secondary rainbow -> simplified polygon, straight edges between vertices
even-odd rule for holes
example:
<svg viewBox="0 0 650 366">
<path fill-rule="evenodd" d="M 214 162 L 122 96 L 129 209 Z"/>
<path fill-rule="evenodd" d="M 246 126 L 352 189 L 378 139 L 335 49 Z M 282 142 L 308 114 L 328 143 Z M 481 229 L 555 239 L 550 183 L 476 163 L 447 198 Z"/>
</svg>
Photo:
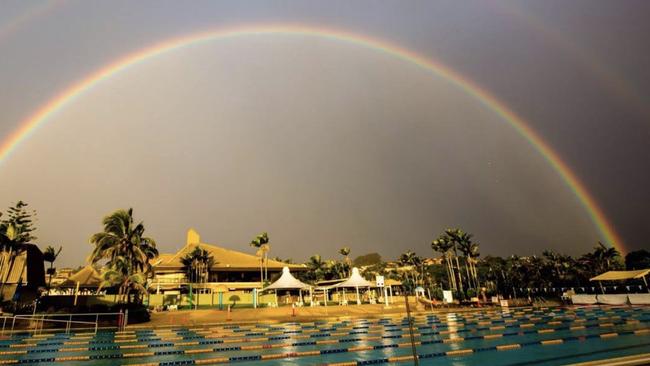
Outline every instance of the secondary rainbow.
<svg viewBox="0 0 650 366">
<path fill-rule="evenodd" d="M 508 123 L 536 149 L 562 178 L 566 185 L 573 191 L 606 242 L 625 253 L 623 242 L 587 189 L 569 167 L 549 145 L 516 114 L 495 97 L 479 86 L 438 61 L 423 57 L 414 52 L 383 40 L 376 39 L 363 35 L 339 30 L 301 25 L 258 25 L 205 31 L 167 40 L 144 49 L 137 51 L 109 64 L 70 86 L 44 105 L 22 123 L 0 146 L 0 165 L 4 162 L 19 145 L 24 141 L 40 126 L 44 125 L 52 115 L 73 102 L 87 91 L 119 72 L 159 55 L 193 45 L 218 40 L 236 37 L 260 35 L 296 35 L 316 37 L 353 44 L 388 54 L 439 75 L 493 111 Z"/>
</svg>

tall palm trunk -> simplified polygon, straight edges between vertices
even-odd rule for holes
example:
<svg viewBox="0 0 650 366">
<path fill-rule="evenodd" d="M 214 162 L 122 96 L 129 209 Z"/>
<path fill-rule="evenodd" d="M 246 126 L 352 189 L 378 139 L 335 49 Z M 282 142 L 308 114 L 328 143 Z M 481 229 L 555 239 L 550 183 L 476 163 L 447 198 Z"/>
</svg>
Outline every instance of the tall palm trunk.
<svg viewBox="0 0 650 366">
<path fill-rule="evenodd" d="M 454 272 L 452 263 L 451 258 L 451 254 L 447 252 L 446 254 L 445 252 L 445 261 L 447 265 L 448 274 L 449 274 L 450 285 L 453 290 L 457 290 L 456 277 Z"/>
<path fill-rule="evenodd" d="M 456 263 L 456 267 L 458 271 L 458 285 L 459 289 L 462 293 L 463 289 L 464 291 L 462 277 L 462 273 L 460 269 L 460 265 L 459 263 L 458 256 L 454 255 Z"/>
<path fill-rule="evenodd" d="M 47 291 L 48 296 L 50 294 L 51 284 L 51 282 L 53 274 L 53 262 L 50 262 L 49 276 L 48 280 Z"/>
<path fill-rule="evenodd" d="M 467 257 L 465 257 L 465 272 L 467 275 L 467 286 L 471 288 L 472 280 L 472 276 L 470 276 L 469 271 L 469 267 L 470 265 L 468 261 L 467 262 Z"/>
<path fill-rule="evenodd" d="M 266 251 L 264 255 L 265 267 L 265 281 L 268 281 L 268 254 Z"/>
</svg>

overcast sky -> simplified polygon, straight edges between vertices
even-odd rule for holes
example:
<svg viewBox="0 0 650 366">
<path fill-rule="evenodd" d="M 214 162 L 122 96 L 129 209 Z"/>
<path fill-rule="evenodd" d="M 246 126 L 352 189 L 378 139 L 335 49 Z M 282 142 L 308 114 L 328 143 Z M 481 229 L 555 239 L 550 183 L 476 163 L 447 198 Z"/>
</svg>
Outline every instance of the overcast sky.
<svg viewBox="0 0 650 366">
<path fill-rule="evenodd" d="M 252 252 L 247 243 L 260 231 L 269 231 L 273 255 L 301 261 L 315 253 L 334 258 L 339 247 L 351 246 L 353 256 L 375 251 L 390 259 L 409 249 L 431 256 L 430 243 L 445 227 L 458 227 L 475 234 L 483 254 L 534 254 L 548 248 L 575 255 L 587 251 L 602 237 L 580 202 L 540 154 L 498 115 L 442 77 L 390 55 L 348 43 L 313 36 L 264 34 L 203 43 L 152 58 L 111 77 L 75 100 L 53 116 L 0 165 L 0 208 L 22 199 L 38 212 L 38 244 L 63 245 L 62 265 L 81 265 L 92 248 L 87 239 L 101 228 L 101 218 L 115 209 L 132 207 L 163 253 L 181 248 L 187 228 L 196 227 L 205 242 Z M 0 3 L 0 141 L 4 140 L 23 120 L 70 85 L 123 56 L 171 38 L 210 29 L 269 24 L 297 24 L 335 29 L 382 39 L 441 62 L 487 90 L 525 119 L 554 149 L 584 183 L 630 249 L 648 248 L 650 187 L 650 41 L 650 3 L 643 1 L 422 1 L 225 2 L 207 1 L 39 1 L 5 0 Z"/>
</svg>

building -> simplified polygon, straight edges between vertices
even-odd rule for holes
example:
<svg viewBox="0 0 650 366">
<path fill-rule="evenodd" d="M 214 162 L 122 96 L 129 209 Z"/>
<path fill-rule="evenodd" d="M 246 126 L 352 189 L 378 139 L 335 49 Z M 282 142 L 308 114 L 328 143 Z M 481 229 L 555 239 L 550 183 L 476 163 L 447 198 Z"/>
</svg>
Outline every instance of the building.
<svg viewBox="0 0 650 366">
<path fill-rule="evenodd" d="M 39 288 L 44 289 L 46 285 L 45 276 L 45 268 L 43 258 L 43 254 L 37 245 L 33 244 L 19 244 L 17 247 L 18 254 L 12 260 L 8 252 L 4 252 L 0 255 L 2 264 L 2 269 L 1 273 L 3 282 L 1 291 L 2 301 L 27 302 L 33 301 L 38 295 Z"/>
<path fill-rule="evenodd" d="M 214 263 L 208 272 L 206 281 L 199 284 L 192 284 L 194 288 L 204 289 L 206 293 L 240 290 L 249 290 L 262 287 L 260 275 L 260 257 L 253 255 L 201 242 L 200 236 L 195 230 L 189 229 L 187 235 L 186 245 L 175 254 L 161 254 L 153 262 L 155 275 L 149 287 L 156 293 L 174 293 L 189 286 L 186 274 L 186 270 L 180 260 L 198 247 L 208 252 L 214 258 Z M 289 264 L 269 259 L 264 266 L 268 272 L 268 277 L 271 281 L 280 275 L 284 266 L 289 267 L 292 272 L 307 271 L 306 267 L 301 264 Z"/>
</svg>

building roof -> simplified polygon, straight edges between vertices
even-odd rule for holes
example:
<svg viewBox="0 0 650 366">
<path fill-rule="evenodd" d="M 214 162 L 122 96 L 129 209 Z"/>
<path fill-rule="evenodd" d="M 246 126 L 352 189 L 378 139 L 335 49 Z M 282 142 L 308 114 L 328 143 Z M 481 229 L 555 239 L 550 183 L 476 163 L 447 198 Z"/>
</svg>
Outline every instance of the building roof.
<svg viewBox="0 0 650 366">
<path fill-rule="evenodd" d="M 186 245 L 174 254 L 161 254 L 154 260 L 153 264 L 156 269 L 175 269 L 183 267 L 181 259 L 190 253 L 197 247 L 207 251 L 213 256 L 215 262 L 211 269 L 216 270 L 226 270 L 259 269 L 260 265 L 260 257 L 253 255 L 213 245 L 200 242 L 200 237 L 196 231 L 190 229 L 188 233 Z M 277 270 L 287 267 L 296 270 L 306 270 L 305 266 L 301 264 L 290 264 L 268 259 L 267 265 L 268 269 Z"/>
<path fill-rule="evenodd" d="M 18 244 L 19 253 L 13 258 L 13 264 L 8 267 L 12 269 L 9 274 L 4 274 L 6 277 L 6 284 L 16 284 L 20 282 L 24 285 L 28 284 L 28 271 L 32 271 L 36 268 L 27 268 L 39 266 L 43 274 L 43 279 L 34 285 L 45 285 L 44 268 L 44 264 L 42 258 L 42 252 L 37 245 L 29 243 Z M 9 260 L 9 255 L 6 251 L 2 253 L 5 263 L 11 263 Z"/>
<path fill-rule="evenodd" d="M 277 290 L 300 289 L 307 289 L 311 288 L 311 286 L 302 282 L 291 275 L 290 271 L 288 267 L 283 267 L 282 274 L 278 280 L 273 283 L 262 290 L 262 291 L 271 290 Z"/>
<path fill-rule="evenodd" d="M 78 282 L 79 287 L 99 287 L 103 280 L 101 276 L 97 270 L 91 265 L 86 266 L 77 272 L 61 283 L 60 287 L 76 287 Z"/>
<path fill-rule="evenodd" d="M 642 269 L 644 270 L 622 271 L 609 271 L 594 277 L 589 280 L 592 281 L 600 281 L 619 280 L 623 280 L 641 278 L 649 274 L 650 274 L 650 269 Z"/>
</svg>

